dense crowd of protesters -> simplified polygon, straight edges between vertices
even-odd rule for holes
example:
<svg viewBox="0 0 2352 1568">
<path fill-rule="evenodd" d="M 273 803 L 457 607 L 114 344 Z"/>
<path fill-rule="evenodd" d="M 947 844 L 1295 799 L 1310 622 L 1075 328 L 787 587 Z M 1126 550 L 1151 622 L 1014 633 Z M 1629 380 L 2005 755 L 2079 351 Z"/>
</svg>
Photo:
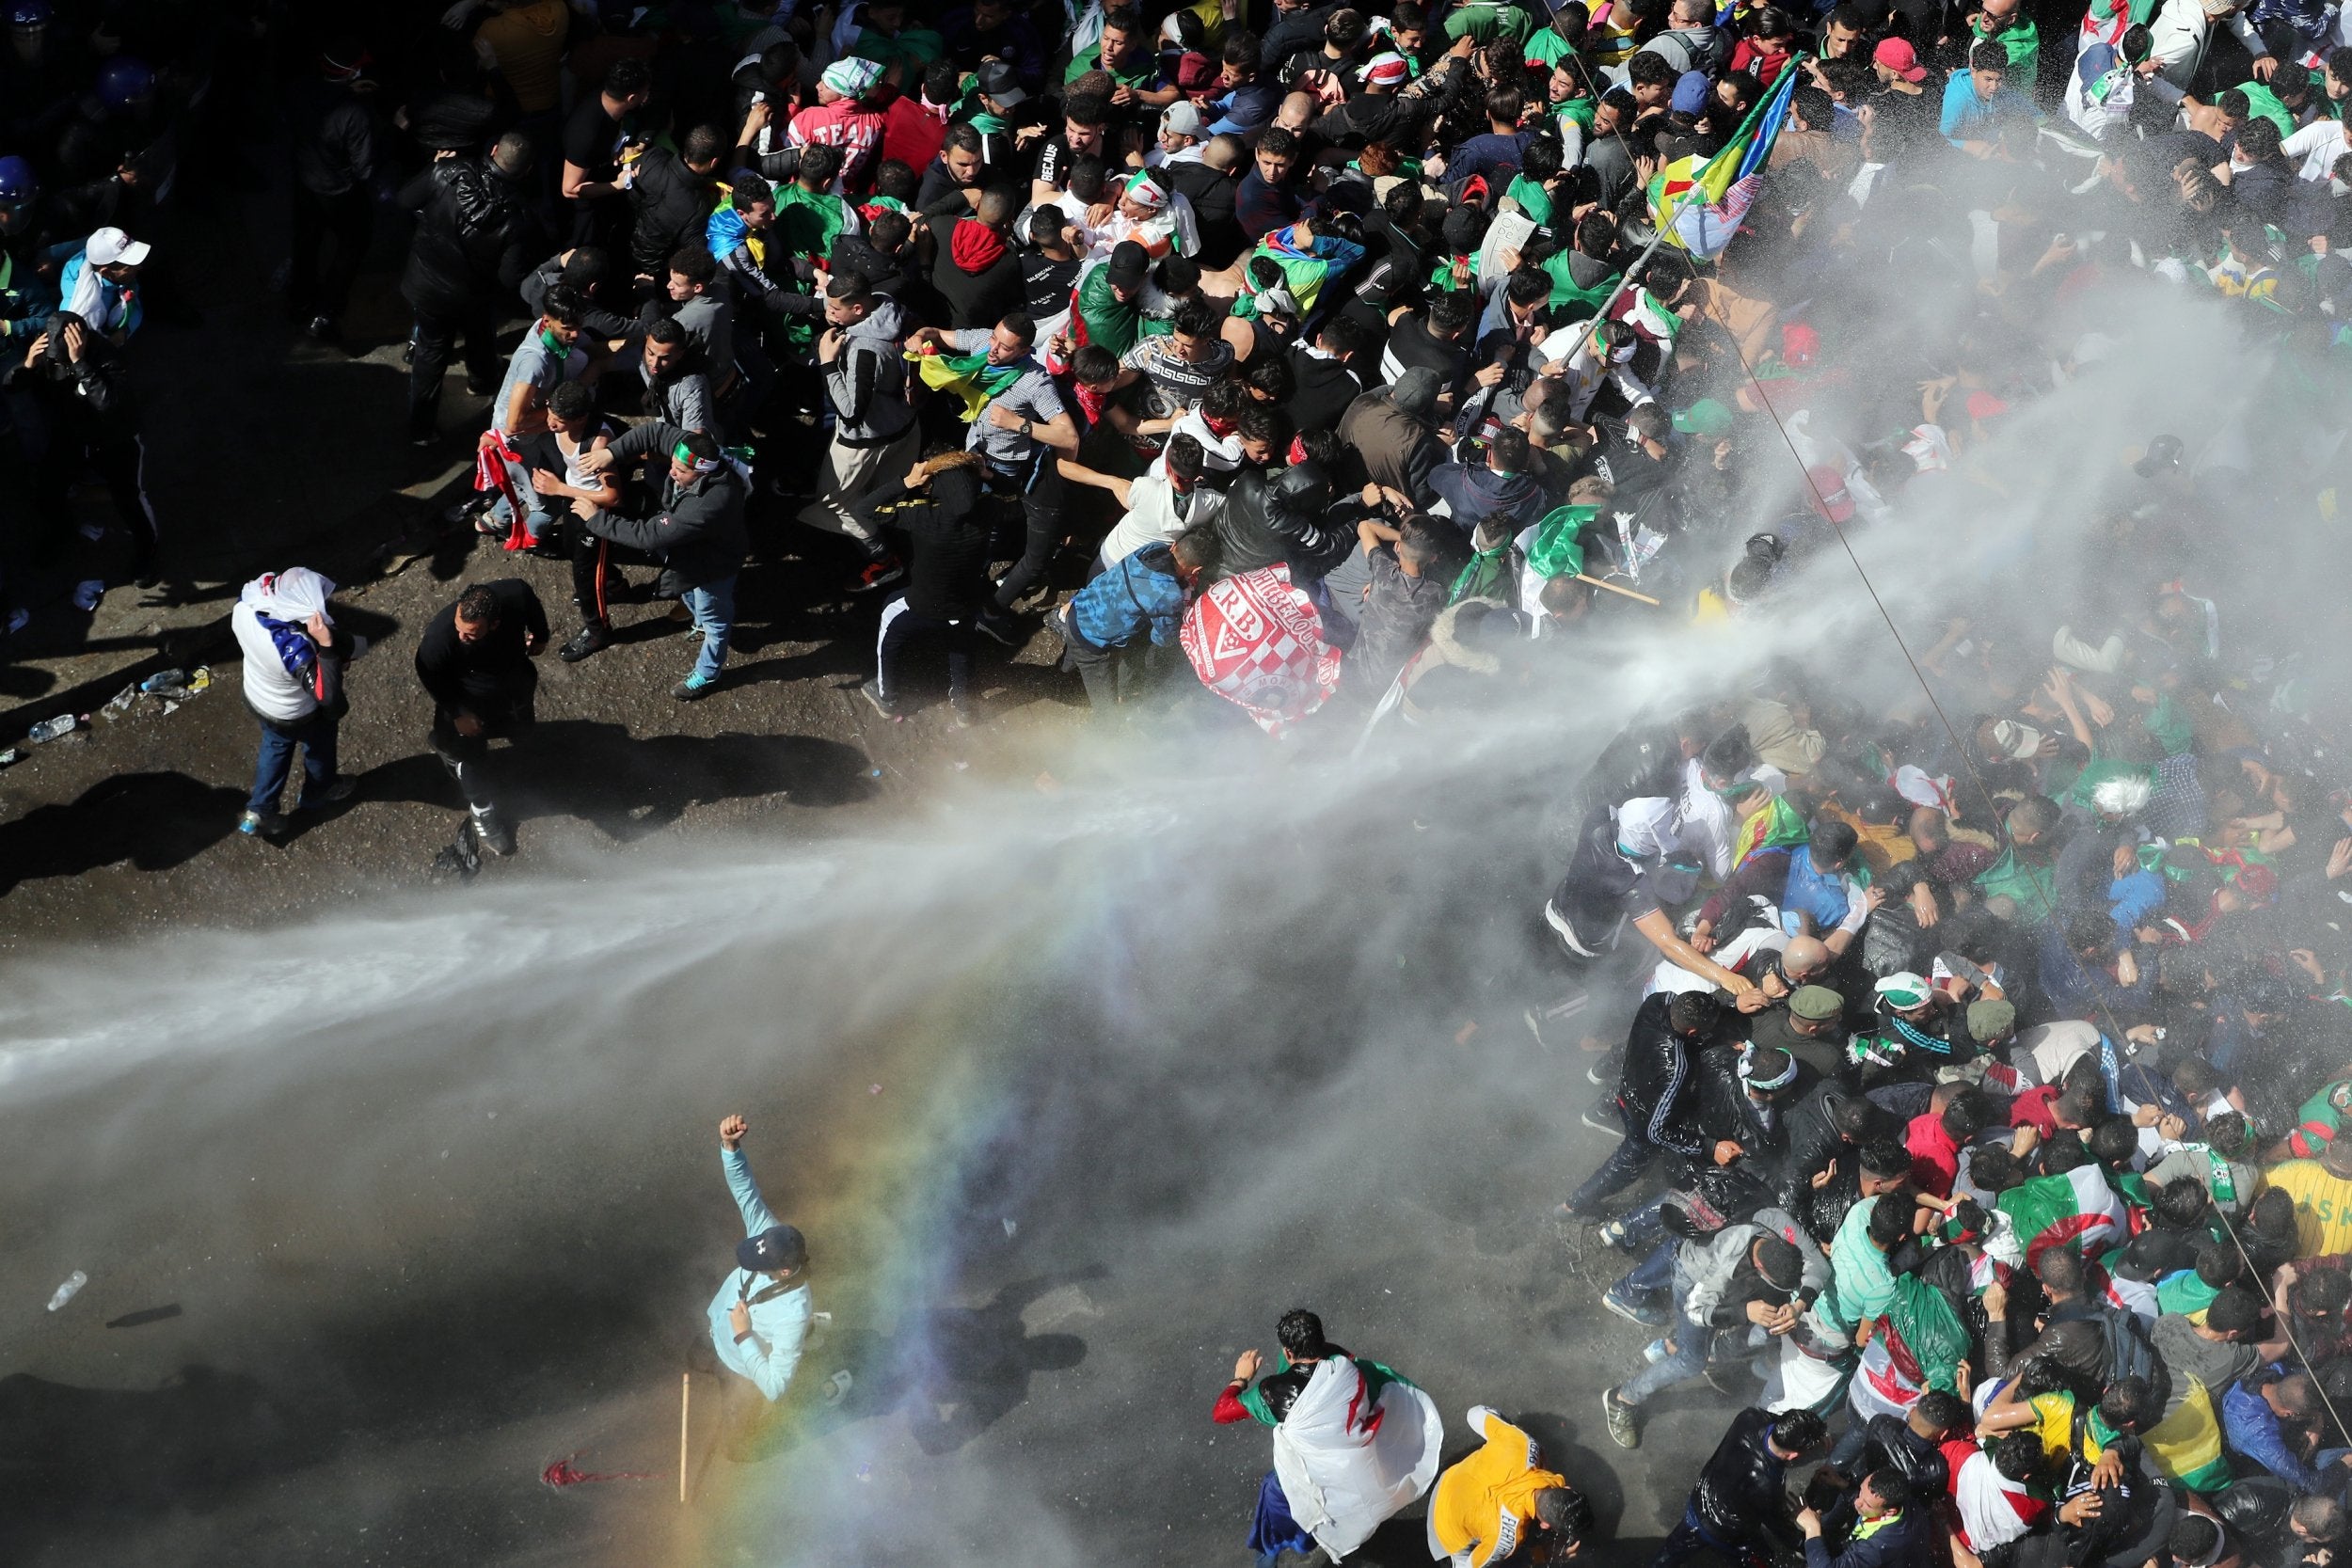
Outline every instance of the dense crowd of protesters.
<svg viewBox="0 0 2352 1568">
<path fill-rule="evenodd" d="M 2134 312 L 2206 295 L 2298 418 L 2339 428 L 2352 52 L 2322 0 L 1843 0 L 1822 12 L 1702 0 L 1126 6 L 680 0 L 666 8 L 489 0 L 424 18 L 365 7 L 307 33 L 262 8 L 14 3 L 0 69 L 0 270 L 12 610 L 67 544 L 77 484 L 103 484 L 141 579 L 159 570 L 131 374 L 155 225 L 233 45 L 266 38 L 283 76 L 294 323 L 333 341 L 377 225 L 405 223 L 411 441 L 473 443 L 477 497 L 453 518 L 543 563 L 469 586 L 420 641 L 433 738 L 489 849 L 510 851 L 488 743 L 528 734 L 542 649 L 580 661 L 610 644 L 613 606 L 652 595 L 700 635 L 678 701 L 723 685 L 744 562 L 764 553 L 879 608 L 869 704 L 895 720 L 919 703 L 916 654 L 942 655 L 951 715 L 975 722 L 977 642 L 1051 638 L 1098 713 L 1243 717 L 1277 737 L 1434 724 L 1526 699 L 1547 665 L 1608 630 L 1659 630 L 1740 648 L 1813 611 L 1804 575 L 1851 530 L 1900 531 L 1922 509 L 2005 498 L 1994 453 L 2043 399 L 2116 356 Z M 1587 1119 L 1620 1141 L 1560 1211 L 1630 1258 L 1602 1304 L 1660 1335 L 1601 1403 L 1612 1438 L 1633 1449 L 1650 1400 L 1702 1376 L 1742 1401 L 1658 1560 L 2210 1568 L 2242 1561 L 2322 1568 L 2343 1548 L 2352 1390 L 2352 1069 L 2335 1041 L 2351 958 L 2352 797 L 2315 684 L 2259 624 L 2261 570 L 2214 525 L 2255 499 L 2290 522 L 2333 520 L 2335 450 L 2270 418 L 2153 438 L 2097 480 L 2111 502 L 2086 537 L 2035 541 L 2035 578 L 1916 628 L 1917 695 L 1867 705 L 1843 677 L 1727 654 L 1724 699 L 1623 736 L 1589 774 L 1545 922 L 1580 989 L 1529 1022 L 1609 1094 Z M 1466 1564 L 1582 1549 L 1592 1511 L 1503 1414 L 1472 1408 L 1473 1452 L 1439 1475 L 1442 1421 L 1426 1393 L 1292 1312 L 1274 1370 L 1245 1354 L 1215 1414 L 1274 1432 L 1250 1544 L 1340 1557 L 1423 1495 L 1432 1553 Z M 342 638 L 326 578 L 292 565 L 249 582 L 231 615 L 263 741 L 246 831 L 271 834 L 297 750 L 309 803 L 336 799 Z M 777 1398 L 798 1354 L 801 1241 L 761 1204 L 722 1128 L 749 1238 L 711 1321 L 723 1355 Z M 444 415 L 453 357 L 487 419 Z"/>
</svg>

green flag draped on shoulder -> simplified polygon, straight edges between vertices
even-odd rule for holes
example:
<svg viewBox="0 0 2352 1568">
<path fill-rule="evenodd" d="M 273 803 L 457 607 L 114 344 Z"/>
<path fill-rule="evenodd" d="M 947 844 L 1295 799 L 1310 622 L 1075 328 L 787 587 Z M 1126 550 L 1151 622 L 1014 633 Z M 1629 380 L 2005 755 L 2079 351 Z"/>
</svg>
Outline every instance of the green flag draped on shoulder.
<svg viewBox="0 0 2352 1568">
<path fill-rule="evenodd" d="M 961 417 L 966 423 L 974 422 L 990 403 L 1019 380 L 1023 372 L 1022 366 L 992 366 L 984 355 L 930 354 L 912 348 L 905 351 L 904 357 L 914 363 L 923 384 L 932 389 L 955 394 L 964 403 Z"/>
</svg>

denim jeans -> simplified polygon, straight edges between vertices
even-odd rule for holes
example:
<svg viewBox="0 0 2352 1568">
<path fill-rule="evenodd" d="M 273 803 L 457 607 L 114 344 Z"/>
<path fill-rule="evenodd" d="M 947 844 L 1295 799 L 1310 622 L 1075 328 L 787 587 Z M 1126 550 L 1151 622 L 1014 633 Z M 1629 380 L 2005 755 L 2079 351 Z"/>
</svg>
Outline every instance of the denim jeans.
<svg viewBox="0 0 2352 1568">
<path fill-rule="evenodd" d="M 692 674 L 705 683 L 716 680 L 725 660 L 735 610 L 736 577 L 731 576 L 702 587 L 687 589 L 681 596 L 704 640 Z"/>
<path fill-rule="evenodd" d="M 1690 1322 L 1681 1312 L 1692 1288 L 1692 1281 L 1677 1258 L 1671 1272 L 1675 1320 L 1666 1331 L 1669 1346 L 1666 1355 L 1637 1372 L 1619 1388 L 1619 1398 L 1637 1406 L 1649 1396 L 1704 1373 L 1716 1332 Z"/>
<path fill-rule="evenodd" d="M 246 808 L 258 814 L 275 814 L 290 775 L 293 757 L 297 745 L 303 749 L 308 788 L 320 788 L 331 784 L 337 776 L 336 752 L 338 719 L 325 712 L 315 712 L 304 720 L 284 724 L 265 719 L 261 721 L 261 737 L 254 785 Z"/>
<path fill-rule="evenodd" d="M 1659 1243 L 1610 1289 L 1616 1294 L 1647 1297 L 1673 1285 L 1679 1241 L 1668 1240 Z"/>
<path fill-rule="evenodd" d="M 531 493 L 532 503 L 525 513 L 525 529 L 531 540 L 535 543 L 546 539 L 553 523 L 553 514 L 546 508 L 546 498 L 538 496 L 535 491 Z M 512 527 L 513 507 L 502 494 L 497 494 L 490 509 L 499 521 Z"/>
<path fill-rule="evenodd" d="M 1637 1126 L 1619 1100 L 1614 1105 L 1626 1133 L 1606 1163 L 1581 1185 L 1567 1201 L 1570 1207 L 1581 1213 L 1589 1212 L 1591 1206 L 1630 1185 L 1637 1180 L 1659 1149 L 1645 1137 L 1645 1129 Z"/>
</svg>

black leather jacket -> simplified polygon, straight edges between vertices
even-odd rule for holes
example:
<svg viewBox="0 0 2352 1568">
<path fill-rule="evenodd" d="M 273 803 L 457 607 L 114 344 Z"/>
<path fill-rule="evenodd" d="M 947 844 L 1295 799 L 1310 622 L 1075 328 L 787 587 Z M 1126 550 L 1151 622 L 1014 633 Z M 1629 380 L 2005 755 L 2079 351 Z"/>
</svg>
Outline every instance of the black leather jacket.
<svg viewBox="0 0 2352 1568">
<path fill-rule="evenodd" d="M 1321 578 L 1344 560 L 1356 542 L 1353 527 L 1339 520 L 1342 514 L 1353 515 L 1348 502 L 1325 515 L 1308 515 L 1285 507 L 1262 472 L 1246 468 L 1234 479 L 1215 525 L 1224 546 L 1223 564 L 1227 575 L 1237 575 L 1282 562 L 1289 563 L 1294 580 L 1302 583 Z"/>
<path fill-rule="evenodd" d="M 402 296 L 420 309 L 457 313 L 497 306 L 513 297 L 542 241 L 517 184 L 487 171 L 482 162 L 471 158 L 438 159 L 411 178 L 398 193 L 398 204 L 416 214 L 417 222 L 401 284 Z"/>
<path fill-rule="evenodd" d="M 1619 1100 L 1636 1133 L 1659 1148 L 1693 1159 L 1702 1157 L 1707 1145 L 1700 1116 L 1699 1060 L 1707 1041 L 1689 1041 L 1675 1033 L 1668 1022 L 1672 993 L 1661 992 L 1645 999 L 1637 1010 L 1629 1031 Z"/>
<path fill-rule="evenodd" d="M 1795 1538 L 1785 1489 L 1786 1463 L 1770 1449 L 1769 1437 L 1773 1416 L 1758 1407 L 1740 1411 L 1703 1469 L 1690 1499 L 1707 1531 L 1727 1544 L 1761 1537 L 1786 1548 L 1794 1546 Z"/>
</svg>

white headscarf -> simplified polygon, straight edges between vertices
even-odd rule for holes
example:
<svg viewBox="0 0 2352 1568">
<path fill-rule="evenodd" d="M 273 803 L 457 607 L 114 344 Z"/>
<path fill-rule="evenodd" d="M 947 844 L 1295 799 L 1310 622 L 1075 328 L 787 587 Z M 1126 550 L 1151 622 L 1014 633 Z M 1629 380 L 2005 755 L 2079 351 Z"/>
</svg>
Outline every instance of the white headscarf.
<svg viewBox="0 0 2352 1568">
<path fill-rule="evenodd" d="M 337 585 L 312 569 L 296 566 L 276 574 L 265 574 L 245 584 L 239 601 L 254 610 L 257 613 L 280 622 L 302 626 L 316 614 L 332 626 L 333 621 L 326 606 Z"/>
</svg>

